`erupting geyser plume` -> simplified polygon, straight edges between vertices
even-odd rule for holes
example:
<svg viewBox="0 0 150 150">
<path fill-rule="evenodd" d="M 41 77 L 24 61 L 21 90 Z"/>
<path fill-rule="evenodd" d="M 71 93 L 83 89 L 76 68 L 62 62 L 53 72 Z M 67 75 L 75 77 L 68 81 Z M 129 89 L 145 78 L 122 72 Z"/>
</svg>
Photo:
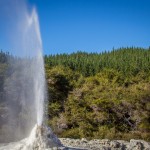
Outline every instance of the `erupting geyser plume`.
<svg viewBox="0 0 150 150">
<path fill-rule="evenodd" d="M 35 104 L 37 115 L 36 113 L 37 119 L 37 123 L 40 127 L 42 124 L 43 120 L 43 116 L 44 112 L 43 111 L 44 101 L 46 97 L 45 96 L 45 90 L 46 92 L 45 85 L 45 78 L 44 65 L 42 51 L 42 42 L 40 33 L 39 29 L 39 25 L 38 18 L 35 8 L 34 7 L 30 16 L 27 16 L 27 24 L 26 33 L 25 37 L 29 39 L 31 40 L 33 39 L 30 39 L 33 36 L 29 37 L 31 31 L 31 34 L 33 31 L 33 34 L 36 33 L 33 38 L 35 39 L 36 36 L 35 47 L 34 47 L 36 50 L 35 64 L 34 64 L 36 68 L 35 69 L 37 70 L 34 75 L 35 75 L 35 81 L 34 90 L 35 98 L 36 106 Z"/>
<path fill-rule="evenodd" d="M 42 43 L 39 26 L 38 16 L 35 8 L 31 9 L 31 11 L 28 10 L 26 4 L 21 0 L 1 0 L 0 4 L 4 6 L 2 11 L 6 14 L 5 18 L 9 21 L 5 24 L 9 23 L 10 26 L 7 31 L 7 36 L 11 36 L 9 44 L 11 49 L 13 49 L 12 54 L 18 57 L 17 58 L 11 57 L 8 60 L 9 66 L 8 71 L 8 77 L 5 81 L 4 86 L 4 97 L 6 102 L 5 105 L 7 111 L 6 112 L 5 122 L 1 125 L 2 127 L 2 132 L 0 135 L 4 135 L 0 138 L 0 142 L 17 142 L 15 143 L 3 144 L 0 146 L 0 150 L 13 150 L 11 149 L 18 150 L 34 150 L 34 149 L 38 150 L 60 145 L 59 141 L 49 128 L 44 125 L 44 103 L 47 97 L 46 94 L 45 73 L 44 68 L 44 64 L 42 50 Z M 19 142 L 15 141 L 22 140 Z"/>
</svg>

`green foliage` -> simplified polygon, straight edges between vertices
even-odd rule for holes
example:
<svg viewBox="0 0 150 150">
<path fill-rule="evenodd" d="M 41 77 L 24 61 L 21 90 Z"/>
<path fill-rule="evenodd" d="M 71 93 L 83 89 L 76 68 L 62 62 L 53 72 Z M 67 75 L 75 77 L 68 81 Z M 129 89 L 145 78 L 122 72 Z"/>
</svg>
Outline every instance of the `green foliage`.
<svg viewBox="0 0 150 150">
<path fill-rule="evenodd" d="M 55 55 L 45 56 L 45 63 L 50 67 L 52 67 L 62 65 L 65 67 L 69 67 L 71 70 L 80 72 L 83 76 L 91 76 L 95 75 L 105 68 L 110 69 L 116 70 L 120 72 L 125 76 L 136 75 L 141 71 L 148 72 L 150 71 L 149 65 L 150 67 L 150 51 L 149 49 L 137 48 L 132 47 L 130 48 L 122 48 L 115 50 L 110 51 L 112 52 L 104 52 L 99 54 L 97 53 L 93 53 L 79 52 L 70 54 L 65 54 Z"/>
<path fill-rule="evenodd" d="M 68 82 L 62 82 L 58 80 L 57 84 L 59 85 L 61 91 L 55 91 L 54 95 L 60 93 L 59 97 L 64 97 L 62 105 L 63 108 L 57 115 L 51 116 L 50 124 L 56 133 L 61 137 L 65 137 L 80 138 L 84 137 L 89 138 L 98 138 L 121 139 L 129 140 L 130 138 L 149 140 L 150 130 L 150 94 L 150 67 L 149 69 L 150 61 L 149 59 L 150 51 L 139 48 L 124 48 L 110 52 L 106 52 L 101 54 L 91 53 L 91 54 L 79 52 L 68 55 L 67 54 L 52 56 L 47 56 L 45 59 L 46 65 L 49 69 L 50 73 L 54 70 L 59 73 L 55 75 L 50 74 L 51 79 L 54 75 L 55 79 L 60 72 L 66 78 Z M 66 96 L 63 96 L 65 87 L 63 87 L 65 83 L 69 87 L 66 93 Z M 54 86 L 56 84 L 47 86 L 52 88 L 56 89 Z M 60 119 L 60 114 L 63 114 L 63 119 Z M 52 105 L 51 101 L 48 105 Z M 60 100 L 56 100 L 57 103 Z"/>
<path fill-rule="evenodd" d="M 54 116 L 58 116 L 60 112 L 64 111 L 64 104 L 67 98 L 70 91 L 72 91 L 73 87 L 77 85 L 76 84 L 77 79 L 81 77 L 81 75 L 77 73 L 75 73 L 71 70 L 69 68 L 65 68 L 61 66 L 58 66 L 50 69 L 47 65 L 46 67 L 46 75 L 48 87 L 49 99 L 48 110 L 48 114 L 50 118 Z"/>
<path fill-rule="evenodd" d="M 48 93 L 48 107 L 47 113 L 49 118 L 48 123 L 56 134 L 60 137 L 80 138 L 85 137 L 90 139 L 95 138 L 123 139 L 128 140 L 132 138 L 150 141 L 150 66 L 150 50 L 139 48 L 122 48 L 109 52 L 105 52 L 100 54 L 96 53 L 91 53 L 79 52 L 71 54 L 65 54 L 45 56 L 45 65 Z M 10 72 L 7 72 L 7 67 L 9 67 L 5 58 L 4 53 L 1 53 L 0 57 L 4 57 L 0 63 L 0 93 L 3 98 L 3 84 Z M 5 113 L 3 105 L 0 105 L 0 115 Z M 0 102 L 2 102 L 2 98 Z"/>
</svg>

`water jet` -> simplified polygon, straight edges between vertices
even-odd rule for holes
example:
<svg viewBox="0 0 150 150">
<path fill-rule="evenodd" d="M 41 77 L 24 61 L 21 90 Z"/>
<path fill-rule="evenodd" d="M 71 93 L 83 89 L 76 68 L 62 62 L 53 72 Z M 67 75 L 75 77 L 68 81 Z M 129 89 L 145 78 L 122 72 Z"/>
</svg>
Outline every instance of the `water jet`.
<svg viewBox="0 0 150 150">
<path fill-rule="evenodd" d="M 42 41 L 40 33 L 39 22 L 37 12 L 34 6 L 31 11 L 29 11 L 25 2 L 25 1 L 16 0 L 14 4 L 11 1 L 7 0 L 6 1 L 6 6 L 11 8 L 9 9 L 13 12 L 11 18 L 14 27 L 10 33 L 10 35 L 13 35 L 13 39 L 10 44 L 15 51 L 15 55 L 17 56 L 17 59 L 12 59 L 8 60 L 11 70 L 8 69 L 9 75 L 8 79 L 6 79 L 4 89 L 5 93 L 6 105 L 8 112 L 6 124 L 4 127 L 5 130 L 4 139 L 7 143 L 5 144 L 0 144 L 0 150 L 43 150 L 49 148 L 62 146 L 58 139 L 53 133 L 51 129 L 45 125 L 44 121 L 45 111 L 44 105 L 47 100 L 46 84 L 45 77 L 44 63 L 43 59 L 42 46 Z M 9 6 L 7 2 L 11 2 Z M 8 137 L 12 137 L 9 140 Z"/>
</svg>

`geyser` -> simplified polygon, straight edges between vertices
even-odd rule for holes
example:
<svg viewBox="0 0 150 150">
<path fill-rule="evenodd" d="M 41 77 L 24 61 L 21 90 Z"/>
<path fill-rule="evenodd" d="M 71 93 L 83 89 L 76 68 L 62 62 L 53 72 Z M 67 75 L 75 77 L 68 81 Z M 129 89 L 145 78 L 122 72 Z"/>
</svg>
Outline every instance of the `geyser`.
<svg viewBox="0 0 150 150">
<path fill-rule="evenodd" d="M 9 0 L 2 0 L 0 4 L 2 4 L 4 9 L 7 8 L 7 9 L 2 11 L 7 14 L 5 17 L 7 21 L 5 25 L 9 23 L 12 27 L 7 29 L 7 35 L 13 37 L 8 39 L 12 41 L 8 43 L 13 51 L 10 52 L 17 57 L 12 56 L 8 58 L 8 62 L 7 77 L 4 84 L 4 108 L 6 108 L 6 113 L 5 120 L 2 124 L 2 130 L 0 136 L 3 135 L 0 139 L 1 142 L 9 142 L 9 144 L 0 144 L 0 150 L 22 150 L 20 149 L 27 150 L 42 150 L 48 148 L 48 147 L 59 146 L 61 145 L 59 141 L 49 128 L 45 126 L 44 121 L 44 104 L 47 98 L 46 93 L 45 75 L 44 66 L 43 56 L 42 51 L 42 43 L 39 26 L 38 16 L 35 7 L 29 12 L 24 1 L 16 0 L 13 1 Z"/>
<path fill-rule="evenodd" d="M 33 43 L 31 43 L 32 45 L 28 45 L 32 47 L 30 48 L 34 48 L 31 46 L 33 45 L 35 50 L 36 52 L 35 56 L 32 57 L 36 57 L 35 58 L 33 62 L 34 63 L 33 66 L 35 67 L 35 71 L 33 77 L 34 75 L 34 84 L 33 86 L 35 98 L 35 103 L 37 123 L 40 127 L 42 125 L 43 119 L 43 111 L 44 101 L 46 97 L 45 96 L 45 90 L 46 92 L 45 83 L 45 78 L 44 65 L 42 51 L 42 42 L 39 27 L 38 17 L 36 11 L 34 7 L 30 16 L 27 16 L 27 27 L 25 31 L 25 38 L 27 38 L 25 41 L 27 40 L 27 45 L 30 38 L 31 42 L 33 40 Z M 28 46 L 27 49 L 29 48 Z M 35 41 L 35 45 L 34 43 Z M 33 36 L 33 39 L 32 38 Z"/>
</svg>

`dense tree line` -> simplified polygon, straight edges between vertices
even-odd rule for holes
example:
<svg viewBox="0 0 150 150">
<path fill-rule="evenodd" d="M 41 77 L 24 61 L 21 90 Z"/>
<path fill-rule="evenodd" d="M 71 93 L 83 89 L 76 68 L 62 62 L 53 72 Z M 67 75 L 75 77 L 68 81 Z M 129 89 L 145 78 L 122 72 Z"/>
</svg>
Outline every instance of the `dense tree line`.
<svg viewBox="0 0 150 150">
<path fill-rule="evenodd" d="M 149 65 L 150 67 L 150 49 L 137 48 L 131 47 L 133 48 L 122 48 L 115 50 L 114 49 L 111 51 L 99 53 L 92 53 L 80 52 L 69 54 L 65 54 L 55 55 L 45 56 L 45 63 L 49 65 L 49 67 L 53 67 L 59 65 L 61 65 L 65 67 L 69 67 L 71 70 L 80 72 L 83 76 L 92 76 L 98 73 L 103 69 L 105 68 L 114 69 L 121 72 L 125 75 L 134 75 L 138 74 L 141 70 L 146 72 L 150 71 Z"/>
<path fill-rule="evenodd" d="M 48 105 L 47 114 L 49 119 L 47 123 L 51 126 L 53 130 L 58 136 L 62 137 L 83 138 L 81 137 L 92 138 L 124 139 L 128 140 L 132 138 L 150 141 L 150 49 L 136 48 L 122 48 L 108 52 L 96 53 L 76 52 L 78 53 L 45 56 L 45 67 L 48 91 Z M 0 75 L 3 77 L 0 82 L 3 82 L 8 75 L 7 69 L 8 65 L 7 60 L 4 56 L 11 57 L 7 54 L 0 52 Z M 1 86 L 0 92 L 3 93 L 3 86 Z M 3 112 L 1 106 L 0 113 Z"/>
</svg>

